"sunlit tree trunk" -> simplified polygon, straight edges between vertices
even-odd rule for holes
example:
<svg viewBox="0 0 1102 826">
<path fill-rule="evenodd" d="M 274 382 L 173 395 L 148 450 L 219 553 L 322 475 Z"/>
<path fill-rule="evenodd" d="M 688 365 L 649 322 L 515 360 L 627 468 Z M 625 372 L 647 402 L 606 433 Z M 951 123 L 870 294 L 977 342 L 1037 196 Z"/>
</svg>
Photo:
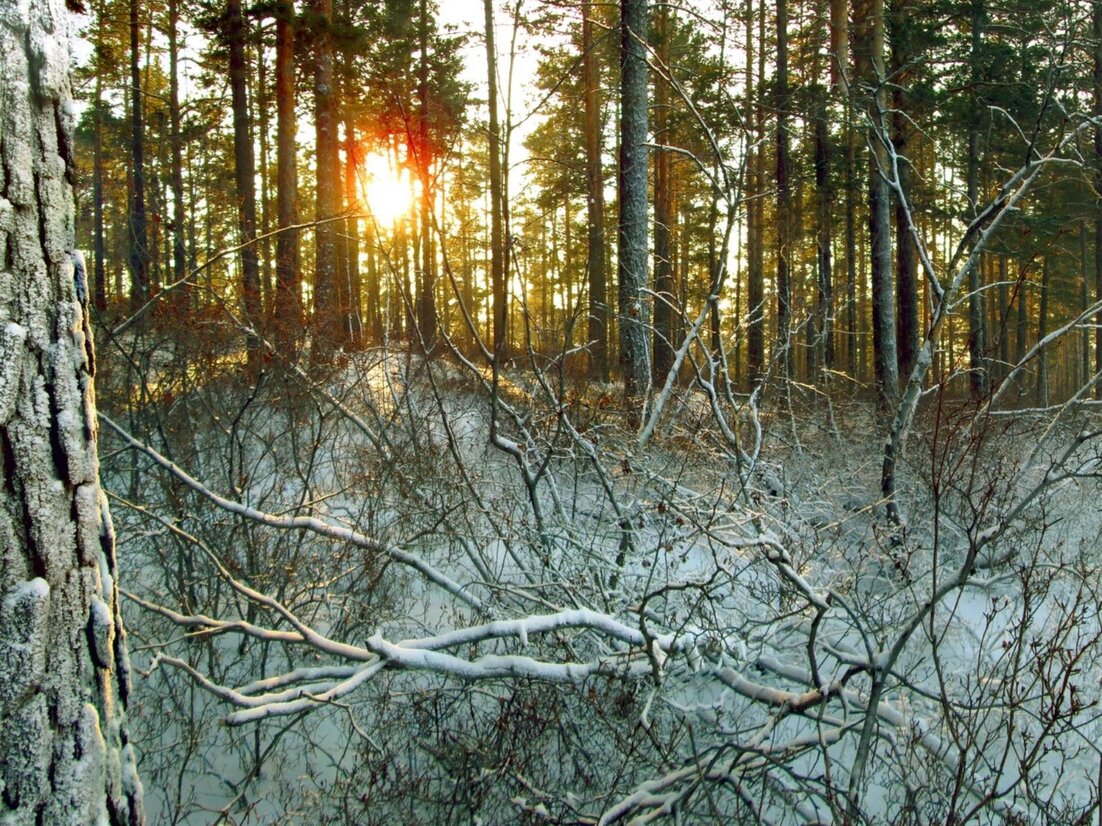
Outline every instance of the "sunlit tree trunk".
<svg viewBox="0 0 1102 826">
<path fill-rule="evenodd" d="M 646 389 L 649 366 L 647 339 L 650 313 L 645 291 L 647 285 L 648 165 L 647 131 L 648 127 L 648 76 L 645 46 L 648 34 L 648 0 L 621 0 L 621 138 L 619 171 L 618 306 L 620 333 L 620 359 L 626 396 L 630 399 L 638 398 Z"/>
<path fill-rule="evenodd" d="M 609 378 L 607 282 L 605 264 L 604 187 L 601 151 L 601 109 L 600 82 L 595 41 L 593 36 L 592 3 L 588 0 L 582 0 L 582 63 L 584 94 L 584 121 L 587 187 L 587 271 L 589 295 L 588 335 L 593 376 L 599 380 L 607 382 Z"/>
<path fill-rule="evenodd" d="M 142 794 L 126 720 L 130 669 L 118 600 L 118 572 L 109 510 L 99 482 L 92 335 L 87 277 L 82 260 L 71 256 L 75 246 L 71 102 L 67 11 L 59 0 L 6 5 L 0 35 L 4 67 L 0 98 L 3 139 L 0 143 L 0 247 L 6 254 L 0 258 L 0 319 L 0 437 L 6 477 L 0 489 L 0 803 L 5 823 L 138 825 L 143 821 Z"/>
</svg>

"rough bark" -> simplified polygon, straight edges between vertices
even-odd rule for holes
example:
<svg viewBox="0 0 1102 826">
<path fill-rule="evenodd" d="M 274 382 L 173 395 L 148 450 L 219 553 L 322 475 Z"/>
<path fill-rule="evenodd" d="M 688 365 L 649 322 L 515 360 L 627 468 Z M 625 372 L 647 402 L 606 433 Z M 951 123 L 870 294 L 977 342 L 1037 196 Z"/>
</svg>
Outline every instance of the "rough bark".
<svg viewBox="0 0 1102 826">
<path fill-rule="evenodd" d="M 620 360 L 626 397 L 633 399 L 641 396 L 647 386 L 649 363 L 647 335 L 649 324 L 649 308 L 645 293 L 647 284 L 648 200 L 648 84 L 645 45 L 648 33 L 648 0 L 621 0 L 621 138 L 619 171 L 618 300 L 620 339 Z"/>
<path fill-rule="evenodd" d="M 106 500 L 99 486 L 93 377 L 95 371 L 85 264 L 72 253 L 75 243 L 68 19 L 61 0 L 37 0 L 32 3 L 0 4 L 0 135 L 0 248 L 8 251 L 0 262 L 0 448 L 4 465 L 4 483 L 0 489 L 0 820 L 17 824 L 138 824 L 143 821 L 142 794 L 126 724 L 129 665 L 119 609 L 113 534 Z"/>
<path fill-rule="evenodd" d="M 585 95 L 584 116 L 587 186 L 587 271 L 589 294 L 588 337 L 590 344 L 591 368 L 593 377 L 606 383 L 609 379 L 607 281 L 605 265 L 604 182 L 601 152 L 601 105 L 599 72 L 593 34 L 592 7 L 590 0 L 582 0 L 582 66 Z"/>
</svg>

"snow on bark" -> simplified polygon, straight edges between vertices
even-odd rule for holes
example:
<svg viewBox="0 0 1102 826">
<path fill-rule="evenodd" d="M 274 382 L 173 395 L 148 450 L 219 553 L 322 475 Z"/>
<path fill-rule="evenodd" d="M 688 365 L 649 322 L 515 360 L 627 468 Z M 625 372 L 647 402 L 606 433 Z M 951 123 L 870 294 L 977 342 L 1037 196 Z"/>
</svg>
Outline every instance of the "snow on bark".
<svg viewBox="0 0 1102 826">
<path fill-rule="evenodd" d="M 92 348 L 84 296 L 77 296 L 71 252 L 75 241 L 72 178 L 68 15 L 61 0 L 16 0 L 0 4 L 0 269 L 0 452 L 5 470 L 0 495 L 0 823 L 137 824 L 143 821 L 142 794 L 125 725 L 128 667 L 117 598 L 113 533 L 98 478 Z"/>
</svg>

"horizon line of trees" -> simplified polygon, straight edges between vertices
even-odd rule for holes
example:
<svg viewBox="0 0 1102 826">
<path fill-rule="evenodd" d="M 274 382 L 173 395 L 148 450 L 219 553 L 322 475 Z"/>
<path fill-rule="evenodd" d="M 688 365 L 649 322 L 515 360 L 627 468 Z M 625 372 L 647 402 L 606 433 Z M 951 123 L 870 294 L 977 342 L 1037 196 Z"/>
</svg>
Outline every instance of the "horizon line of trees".
<svg viewBox="0 0 1102 826">
<path fill-rule="evenodd" d="M 362 7 L 344 0 L 150 3 L 96 1 L 93 59 L 82 71 L 87 105 L 77 134 L 89 196 L 82 200 L 80 230 L 93 254 L 94 305 L 104 319 L 146 314 L 152 296 L 156 320 L 232 318 L 243 330 L 253 366 L 264 356 L 262 340 L 290 360 L 308 338 L 315 353 L 402 340 L 434 353 L 445 336 L 457 346 L 492 353 L 585 351 L 578 368 L 606 382 L 616 370 L 630 398 L 664 383 L 694 316 L 707 312 L 707 330 L 678 363 L 685 378 L 692 359 L 724 359 L 740 387 L 753 388 L 771 373 L 818 385 L 840 375 L 874 388 L 888 407 L 913 368 L 936 296 L 922 273 L 923 254 L 938 273 L 952 269 L 952 249 L 1015 167 L 1059 142 L 1076 112 L 1102 113 L 1102 14 L 1097 3 L 970 0 L 793 0 L 721 2 L 702 10 L 636 1 L 495 7 L 484 1 L 485 101 L 463 77 L 464 48 L 472 37 L 442 28 L 429 0 L 394 0 Z M 1060 319 L 1075 316 L 1102 294 L 1101 130 L 1093 127 L 1071 146 L 1077 163 L 1046 179 L 989 243 L 938 343 L 931 380 L 967 374 L 959 390 L 981 399 Z M 1102 365 L 1102 334 L 1096 321 L 1067 343 L 1041 355 L 1019 394 L 1031 404 L 1066 396 Z M 367 153 L 385 153 L 409 171 L 417 203 L 390 228 L 375 221 L 362 197 L 362 161 Z M 521 49 L 539 53 L 531 104 L 511 99 Z M 525 188 L 511 193 L 522 123 L 532 117 L 524 142 Z"/>
</svg>

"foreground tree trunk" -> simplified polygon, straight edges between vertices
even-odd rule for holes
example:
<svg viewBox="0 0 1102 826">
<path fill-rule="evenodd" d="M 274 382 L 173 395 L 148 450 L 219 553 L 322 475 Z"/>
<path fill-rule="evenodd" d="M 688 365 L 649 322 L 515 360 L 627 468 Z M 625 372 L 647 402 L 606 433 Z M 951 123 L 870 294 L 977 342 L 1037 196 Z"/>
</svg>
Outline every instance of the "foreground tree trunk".
<svg viewBox="0 0 1102 826">
<path fill-rule="evenodd" d="M 618 243 L 618 301 L 620 340 L 620 359 L 623 375 L 625 394 L 629 399 L 639 397 L 646 390 L 649 368 L 647 341 L 649 318 L 645 289 L 647 284 L 648 196 L 648 150 L 646 144 L 648 124 L 648 83 L 645 47 L 648 28 L 647 0 L 621 0 L 621 139 L 619 177 L 620 209 Z"/>
<path fill-rule="evenodd" d="M 14 823 L 79 824 L 139 824 L 143 820 L 141 792 L 125 722 L 129 668 L 119 609 L 113 533 L 105 497 L 99 487 L 88 284 L 82 258 L 77 269 L 70 254 L 75 242 L 67 15 L 60 0 L 36 0 L 32 3 L 5 4 L 0 12 L 0 52 L 4 57 L 4 82 L 0 94 L 0 248 L 8 251 L 0 263 L 0 438 L 6 477 L 0 492 L 0 819 Z"/>
</svg>

